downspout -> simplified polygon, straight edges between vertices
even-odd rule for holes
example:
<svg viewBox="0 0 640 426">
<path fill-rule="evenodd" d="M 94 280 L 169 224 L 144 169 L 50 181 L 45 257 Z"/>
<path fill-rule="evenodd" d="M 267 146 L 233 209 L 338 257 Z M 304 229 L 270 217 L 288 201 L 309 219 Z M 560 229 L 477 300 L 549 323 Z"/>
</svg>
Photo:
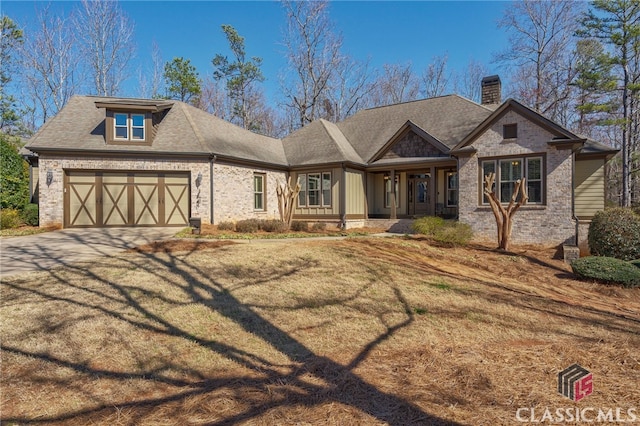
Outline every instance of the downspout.
<svg viewBox="0 0 640 426">
<path fill-rule="evenodd" d="M 209 169 L 210 175 L 210 224 L 214 225 L 214 179 L 213 174 L 214 168 L 214 164 L 217 158 L 216 154 L 211 153 L 209 157 L 210 171 Z"/>
<path fill-rule="evenodd" d="M 340 185 L 340 229 L 346 229 L 346 166 L 344 162 L 342 164 L 342 173 Z"/>
</svg>

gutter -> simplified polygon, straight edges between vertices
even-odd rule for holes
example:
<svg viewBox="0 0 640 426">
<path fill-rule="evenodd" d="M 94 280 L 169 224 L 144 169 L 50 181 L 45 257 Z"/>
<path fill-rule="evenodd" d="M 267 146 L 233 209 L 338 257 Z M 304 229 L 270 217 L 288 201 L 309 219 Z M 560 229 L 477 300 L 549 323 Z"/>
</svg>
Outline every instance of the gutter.
<svg viewBox="0 0 640 426">
<path fill-rule="evenodd" d="M 342 168 L 342 176 L 340 186 L 340 225 L 341 229 L 346 229 L 346 165 L 344 162 L 341 164 Z"/>
<path fill-rule="evenodd" d="M 217 159 L 217 155 L 212 153 L 209 155 L 209 159 L 210 171 L 209 169 L 210 177 L 210 224 L 214 225 L 214 179 L 213 174 L 214 168 L 214 164 Z"/>
</svg>

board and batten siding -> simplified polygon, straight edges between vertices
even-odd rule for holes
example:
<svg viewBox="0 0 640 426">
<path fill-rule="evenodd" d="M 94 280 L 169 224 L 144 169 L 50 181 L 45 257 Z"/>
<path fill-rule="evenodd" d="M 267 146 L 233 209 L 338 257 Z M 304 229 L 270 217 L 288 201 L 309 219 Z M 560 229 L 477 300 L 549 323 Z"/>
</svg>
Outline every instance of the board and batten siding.
<svg viewBox="0 0 640 426">
<path fill-rule="evenodd" d="M 574 180 L 575 192 L 574 204 L 576 217 L 580 219 L 591 219 L 595 213 L 604 209 L 605 191 L 605 160 L 601 158 L 600 159 L 576 160 Z"/>
<path fill-rule="evenodd" d="M 346 214 L 354 216 L 356 215 L 364 217 L 365 213 L 365 177 L 364 172 L 353 170 L 346 170 Z"/>
</svg>

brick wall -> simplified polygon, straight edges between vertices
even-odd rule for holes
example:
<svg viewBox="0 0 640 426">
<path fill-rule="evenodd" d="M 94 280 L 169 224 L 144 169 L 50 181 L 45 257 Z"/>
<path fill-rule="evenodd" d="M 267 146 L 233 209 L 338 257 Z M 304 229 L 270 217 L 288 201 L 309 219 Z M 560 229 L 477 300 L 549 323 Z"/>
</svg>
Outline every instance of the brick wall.
<svg viewBox="0 0 640 426">
<path fill-rule="evenodd" d="M 204 223 L 209 223 L 210 219 L 209 201 L 210 197 L 209 184 L 209 163 L 207 159 L 197 160 L 162 159 L 108 158 L 82 157 L 67 158 L 54 156 L 41 155 L 39 159 L 39 206 L 40 226 L 57 225 L 61 227 L 63 223 L 64 189 L 64 170 L 93 170 L 116 171 L 180 171 L 191 172 L 191 215 L 195 217 L 201 217 Z M 53 179 L 49 186 L 46 182 L 46 175 L 48 171 L 52 171 Z M 199 189 L 196 185 L 195 180 L 200 172 L 202 176 L 202 182 Z"/>
<path fill-rule="evenodd" d="M 547 145 L 554 135 L 512 111 L 508 111 L 478 138 L 472 143 L 477 152 L 473 156 L 459 158 L 459 191 L 460 201 L 459 220 L 471 224 L 476 235 L 480 239 L 496 241 L 497 235 L 495 219 L 489 206 L 480 206 L 479 159 L 486 157 L 528 155 L 526 154 L 545 154 L 546 190 L 546 205 L 525 205 L 514 215 L 512 238 L 513 243 L 531 243 L 549 245 L 556 245 L 564 243 L 575 243 L 576 224 L 572 217 L 572 156 L 570 150 L 558 150 Z M 504 140 L 502 136 L 503 124 L 514 124 L 518 125 L 518 139 Z"/>
<path fill-rule="evenodd" d="M 266 169 L 218 163 L 214 164 L 214 224 L 223 221 L 234 221 L 252 218 L 279 219 L 279 215 L 276 188 L 279 183 L 286 183 L 287 175 L 285 171 L 274 171 Z M 254 211 L 253 178 L 255 173 L 266 173 L 266 211 Z"/>
</svg>

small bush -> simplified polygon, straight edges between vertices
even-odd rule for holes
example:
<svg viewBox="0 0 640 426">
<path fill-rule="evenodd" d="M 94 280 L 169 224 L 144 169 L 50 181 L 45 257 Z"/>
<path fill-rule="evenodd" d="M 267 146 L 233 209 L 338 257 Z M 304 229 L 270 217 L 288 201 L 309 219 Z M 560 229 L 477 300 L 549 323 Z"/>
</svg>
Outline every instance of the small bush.
<svg viewBox="0 0 640 426">
<path fill-rule="evenodd" d="M 24 208 L 21 215 L 23 221 L 26 225 L 33 226 L 37 226 L 39 222 L 38 209 L 38 204 L 27 204 Z"/>
<path fill-rule="evenodd" d="M 432 238 L 436 241 L 445 244 L 459 246 L 466 245 L 473 237 L 473 232 L 471 227 L 469 224 L 458 222 L 445 222 L 446 226 L 436 230 Z"/>
<path fill-rule="evenodd" d="M 612 257 L 623 260 L 631 260 L 640 258 L 640 216 L 634 213 L 631 209 L 621 208 L 612 208 L 596 213 L 589 227 L 588 236 L 588 242 L 592 254 L 598 256 Z"/>
<path fill-rule="evenodd" d="M 297 232 L 308 232 L 308 224 L 307 222 L 299 221 L 292 221 L 291 226 L 291 230 Z"/>
<path fill-rule="evenodd" d="M 317 222 L 312 225 L 312 230 L 315 231 L 325 231 L 327 227 L 327 226 L 326 222 Z"/>
<path fill-rule="evenodd" d="M 233 222 L 229 221 L 222 221 L 224 222 L 220 222 L 217 226 L 217 229 L 221 231 L 234 231 L 235 229 L 235 225 Z"/>
<path fill-rule="evenodd" d="M 288 230 L 287 224 L 281 220 L 274 219 L 272 220 L 263 220 L 260 224 L 260 228 L 266 232 L 282 233 Z"/>
<path fill-rule="evenodd" d="M 0 209 L 0 229 L 10 229 L 15 228 L 21 225 L 21 221 L 19 212 L 17 210 L 8 208 Z"/>
<path fill-rule="evenodd" d="M 433 236 L 436 230 L 441 228 L 445 226 L 445 222 L 443 218 L 434 216 L 427 216 L 418 219 L 413 222 L 412 226 L 412 230 L 416 233 L 428 236 Z"/>
<path fill-rule="evenodd" d="M 640 259 L 636 259 L 638 260 L 634 260 L 630 262 L 630 263 L 639 268 L 640 268 Z"/>
<path fill-rule="evenodd" d="M 449 245 L 466 245 L 473 238 L 473 234 L 471 226 L 465 223 L 454 221 L 446 221 L 439 217 L 423 217 L 413 222 L 412 227 L 414 232 L 424 235 L 436 242 Z"/>
<path fill-rule="evenodd" d="M 260 228 L 260 221 L 257 219 L 247 219 L 245 220 L 241 220 L 236 223 L 235 227 L 237 232 L 242 233 L 253 233 L 257 232 Z"/>
<path fill-rule="evenodd" d="M 631 263 L 618 259 L 610 257 L 590 256 L 575 260 L 571 265 L 573 272 L 580 277 L 586 279 L 592 279 L 604 283 L 621 284 L 625 287 L 633 287 L 640 286 L 640 269 L 636 267 Z"/>
</svg>

